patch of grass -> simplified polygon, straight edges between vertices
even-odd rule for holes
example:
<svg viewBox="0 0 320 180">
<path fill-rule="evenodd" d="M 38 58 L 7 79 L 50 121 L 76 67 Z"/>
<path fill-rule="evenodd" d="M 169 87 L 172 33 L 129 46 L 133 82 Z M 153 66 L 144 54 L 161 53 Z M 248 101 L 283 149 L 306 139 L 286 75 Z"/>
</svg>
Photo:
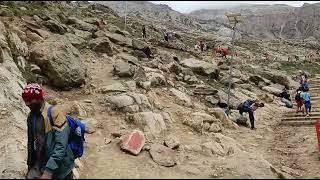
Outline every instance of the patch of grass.
<svg viewBox="0 0 320 180">
<path fill-rule="evenodd" d="M 281 70 L 283 70 L 287 72 L 288 74 L 293 75 L 299 70 L 303 70 L 309 72 L 311 76 L 312 77 L 313 77 L 317 74 L 320 74 L 320 64 L 316 63 L 305 62 L 299 63 L 280 62 L 281 66 Z"/>
</svg>

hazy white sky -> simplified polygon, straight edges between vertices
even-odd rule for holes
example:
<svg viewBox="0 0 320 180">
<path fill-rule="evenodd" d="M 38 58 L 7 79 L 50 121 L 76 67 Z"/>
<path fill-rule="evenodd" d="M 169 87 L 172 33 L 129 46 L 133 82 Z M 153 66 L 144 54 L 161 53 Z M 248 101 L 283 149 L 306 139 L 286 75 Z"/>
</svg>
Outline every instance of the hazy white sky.
<svg viewBox="0 0 320 180">
<path fill-rule="evenodd" d="M 296 7 L 300 7 L 301 6 L 305 3 L 311 3 L 309 4 L 320 2 L 320 1 L 149 1 L 156 4 L 166 4 L 170 6 L 173 9 L 182 13 L 188 13 L 194 10 L 201 9 L 210 9 L 223 8 L 228 6 L 232 6 L 242 4 L 285 4 Z"/>
</svg>

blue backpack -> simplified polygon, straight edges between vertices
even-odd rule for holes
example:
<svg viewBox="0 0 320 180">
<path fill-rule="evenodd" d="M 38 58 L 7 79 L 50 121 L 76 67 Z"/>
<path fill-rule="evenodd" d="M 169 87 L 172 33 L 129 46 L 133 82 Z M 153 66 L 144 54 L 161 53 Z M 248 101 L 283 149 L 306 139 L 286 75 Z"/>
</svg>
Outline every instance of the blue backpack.
<svg viewBox="0 0 320 180">
<path fill-rule="evenodd" d="M 309 90 L 309 84 L 308 83 L 304 83 L 302 86 L 304 90 Z"/>
<path fill-rule="evenodd" d="M 247 100 L 243 103 L 243 107 L 248 108 L 252 107 L 250 106 L 255 102 L 251 100 Z"/>
<path fill-rule="evenodd" d="M 71 149 L 73 153 L 75 158 L 77 158 L 82 157 L 84 150 L 84 145 L 85 137 L 84 139 L 85 126 L 80 120 L 76 120 L 71 117 L 72 116 L 66 115 L 67 122 L 69 126 L 70 130 L 70 135 L 68 144 Z M 53 120 L 51 114 L 53 106 L 50 106 L 48 109 L 48 119 L 49 119 L 52 126 L 53 126 Z"/>
</svg>

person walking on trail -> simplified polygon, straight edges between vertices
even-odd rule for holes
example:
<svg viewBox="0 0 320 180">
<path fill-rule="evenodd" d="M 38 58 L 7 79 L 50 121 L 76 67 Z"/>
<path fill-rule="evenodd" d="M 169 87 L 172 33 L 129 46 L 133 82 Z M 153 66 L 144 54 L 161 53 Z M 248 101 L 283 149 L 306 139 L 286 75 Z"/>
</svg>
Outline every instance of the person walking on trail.
<svg viewBox="0 0 320 180">
<path fill-rule="evenodd" d="M 306 117 L 308 117 L 311 115 L 309 114 L 311 111 L 311 96 L 309 92 L 308 93 L 309 89 L 303 89 L 302 97 L 303 99 L 306 113 Z"/>
<path fill-rule="evenodd" d="M 292 108 L 293 106 L 293 105 L 290 98 L 290 94 L 289 94 L 287 89 L 285 87 L 282 92 L 281 92 L 279 96 L 280 96 L 281 100 L 281 102 L 285 103 L 285 104 L 287 108 Z"/>
<path fill-rule="evenodd" d="M 296 90 L 295 101 L 297 105 L 296 113 L 298 114 L 298 112 L 302 112 L 304 116 L 304 110 L 302 109 L 303 107 L 304 101 L 302 96 L 302 92 L 303 88 L 301 87 L 300 87 Z"/>
<path fill-rule="evenodd" d="M 52 126 L 48 118 L 48 114 L 49 104 L 44 101 L 44 92 L 40 85 L 36 84 L 29 84 L 23 89 L 22 96 L 25 103 L 30 109 L 30 113 L 27 119 L 27 128 L 28 142 L 27 144 L 28 154 L 27 158 L 28 172 L 26 176 L 27 179 L 72 179 L 72 170 L 76 164 L 74 162 L 75 158 L 73 152 L 68 145 L 70 131 L 65 115 L 62 110 L 57 107 L 52 110 Z"/>
<path fill-rule="evenodd" d="M 99 22 L 98 20 L 96 23 L 97 27 L 101 30 L 104 30 L 106 25 L 106 24 L 103 19 L 102 17 Z"/>
<path fill-rule="evenodd" d="M 254 110 L 255 112 L 258 108 L 263 107 L 264 107 L 264 103 L 260 103 L 252 101 L 252 100 L 249 99 L 239 105 L 238 108 L 240 115 L 242 116 L 244 112 L 250 113 L 249 114 L 250 123 L 251 127 L 251 130 L 255 130 L 256 129 L 254 125 Z"/>
<path fill-rule="evenodd" d="M 167 31 L 165 29 L 164 33 L 164 37 L 165 41 L 167 41 L 168 43 L 169 39 L 169 35 Z"/>
<path fill-rule="evenodd" d="M 200 41 L 200 44 L 199 44 L 201 52 L 205 51 L 204 50 L 204 45 L 203 41 Z"/>
<path fill-rule="evenodd" d="M 142 29 L 143 37 L 143 38 L 147 38 L 146 33 L 146 29 L 144 24 Z"/>
<path fill-rule="evenodd" d="M 299 82 L 301 86 L 306 83 L 308 83 L 308 78 L 307 74 L 303 71 L 299 70 L 301 71 L 299 71 L 300 77 L 299 81 L 301 82 Z"/>
</svg>

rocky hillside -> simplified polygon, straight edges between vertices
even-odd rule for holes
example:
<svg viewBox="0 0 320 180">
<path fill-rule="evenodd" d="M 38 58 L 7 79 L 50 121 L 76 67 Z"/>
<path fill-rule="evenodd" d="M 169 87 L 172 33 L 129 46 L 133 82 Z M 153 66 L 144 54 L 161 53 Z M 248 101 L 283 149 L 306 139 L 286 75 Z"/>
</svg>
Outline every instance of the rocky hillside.
<svg viewBox="0 0 320 180">
<path fill-rule="evenodd" d="M 310 4 L 306 3 L 301 7 L 297 7 L 297 8 L 286 5 L 244 5 L 228 9 L 206 10 L 198 10 L 190 13 L 189 15 L 195 18 L 204 19 L 204 20 L 213 19 L 217 21 L 226 23 L 227 19 L 224 17 L 224 13 L 228 11 L 240 12 L 243 16 L 243 22 L 239 27 L 240 29 L 253 34 L 261 38 L 276 39 L 280 38 L 287 39 L 319 40 L 319 28 L 318 30 L 319 23 L 317 19 L 320 15 L 320 3 Z"/>
<path fill-rule="evenodd" d="M 171 24 L 161 23 L 150 14 L 148 20 L 153 23 L 147 24 L 147 39 L 141 39 L 141 27 L 146 21 L 145 17 L 129 16 L 127 28 L 124 30 L 124 18 L 108 6 L 95 3 L 62 1 L 58 2 L 46 1 L 22 2 L 2 1 L 0 11 L 0 139 L 0 178 L 23 178 L 26 172 L 26 117 L 29 111 L 24 104 L 21 97 L 22 87 L 31 81 L 43 84 L 46 99 L 50 104 L 62 106 L 67 113 L 87 124 L 85 154 L 74 170 L 77 177 L 86 178 L 237 178 L 274 178 L 291 176 L 278 169 L 284 165 L 276 160 L 276 165 L 268 157 L 273 155 L 269 151 L 273 145 L 270 141 L 274 133 L 271 128 L 277 124 L 283 107 L 278 97 L 284 87 L 294 89 L 298 84 L 293 80 L 298 70 L 302 68 L 314 75 L 320 70 L 318 62 L 307 63 L 306 52 L 319 48 L 317 44 L 282 41 L 264 41 L 252 39 L 240 38 L 235 43 L 238 54 L 233 61 L 234 66 L 230 104 L 232 112 L 229 118 L 225 113 L 228 82 L 228 65 L 224 58 L 210 56 L 211 52 L 200 52 L 192 50 L 194 43 L 200 40 L 206 41 L 210 47 L 231 45 L 227 40 L 212 32 L 198 31 L 197 27 L 179 28 L 172 30 L 173 36 L 168 43 L 162 39 L 162 33 L 157 27 L 171 28 Z M 239 103 L 249 98 L 265 102 L 267 106 L 256 114 L 259 119 L 257 127 L 262 130 L 253 132 L 244 127 L 238 126 L 235 122 L 239 115 L 236 109 Z M 138 132 L 137 146 L 133 150 L 129 142 L 135 132 Z M 106 23 L 105 29 L 99 29 L 95 23 L 102 18 Z M 294 62 L 287 63 L 288 56 L 294 57 Z M 152 58 L 146 57 L 151 50 Z"/>
<path fill-rule="evenodd" d="M 127 16 L 141 18 L 147 20 L 143 23 L 152 25 L 155 24 L 166 24 L 166 27 L 178 29 L 179 28 L 186 29 L 191 28 L 195 29 L 200 28 L 200 25 L 190 17 L 189 17 L 170 8 L 168 5 L 162 4 L 157 5 L 147 1 L 127 1 Z M 94 2 L 106 5 L 115 10 L 120 16 L 124 16 L 125 10 L 125 1 L 96 1 Z"/>
</svg>

